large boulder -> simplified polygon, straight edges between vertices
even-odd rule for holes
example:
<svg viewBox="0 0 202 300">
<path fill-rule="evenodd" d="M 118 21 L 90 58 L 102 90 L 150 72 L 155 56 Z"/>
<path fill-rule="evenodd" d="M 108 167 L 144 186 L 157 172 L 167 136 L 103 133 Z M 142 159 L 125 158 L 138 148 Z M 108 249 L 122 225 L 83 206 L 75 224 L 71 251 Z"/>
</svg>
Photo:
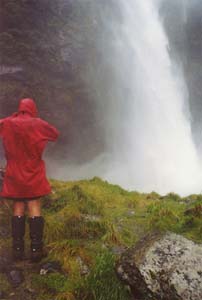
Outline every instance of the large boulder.
<svg viewBox="0 0 202 300">
<path fill-rule="evenodd" d="M 122 255 L 116 266 L 117 273 L 120 279 L 130 286 L 134 299 L 141 300 L 161 300 L 202 300 L 202 244 L 197 244 L 181 236 L 169 232 L 163 235 L 155 233 L 149 235 L 144 238 L 133 247 L 126 250 Z"/>
</svg>

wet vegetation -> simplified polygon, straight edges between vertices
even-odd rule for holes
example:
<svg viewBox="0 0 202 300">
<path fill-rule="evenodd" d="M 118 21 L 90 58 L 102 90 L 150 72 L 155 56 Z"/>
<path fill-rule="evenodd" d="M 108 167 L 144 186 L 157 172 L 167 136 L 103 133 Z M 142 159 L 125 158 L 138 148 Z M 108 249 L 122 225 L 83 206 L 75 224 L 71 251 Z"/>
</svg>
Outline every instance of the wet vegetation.
<svg viewBox="0 0 202 300">
<path fill-rule="evenodd" d="M 25 289 L 28 287 L 36 292 L 35 298 L 27 298 L 42 300 L 54 299 L 61 300 L 66 299 L 81 300 L 125 300 L 130 299 L 130 291 L 119 282 L 114 270 L 115 263 L 124 249 L 134 244 L 148 232 L 169 230 L 181 234 L 190 239 L 197 242 L 202 242 L 202 195 L 193 195 L 183 198 L 173 193 L 163 196 L 158 195 L 157 193 L 143 194 L 136 192 L 129 192 L 116 185 L 112 185 L 96 177 L 91 180 L 85 180 L 74 182 L 51 181 L 53 191 L 50 197 L 45 197 L 43 203 L 43 213 L 46 219 L 45 234 L 45 249 L 47 256 L 42 262 L 55 262 L 59 267 L 53 272 L 41 275 L 39 271 L 42 263 L 33 267 L 25 268 L 26 278 L 21 288 Z M 10 248 L 11 242 L 10 234 L 5 238 L 3 229 L 9 228 L 9 220 L 11 213 L 10 203 L 1 206 L 0 211 L 1 219 L 0 242 L 1 250 Z M 1 272 L 0 281 L 0 288 L 7 296 L 12 290 L 5 277 Z M 29 254 L 29 241 L 27 230 L 26 243 L 27 257 Z"/>
</svg>

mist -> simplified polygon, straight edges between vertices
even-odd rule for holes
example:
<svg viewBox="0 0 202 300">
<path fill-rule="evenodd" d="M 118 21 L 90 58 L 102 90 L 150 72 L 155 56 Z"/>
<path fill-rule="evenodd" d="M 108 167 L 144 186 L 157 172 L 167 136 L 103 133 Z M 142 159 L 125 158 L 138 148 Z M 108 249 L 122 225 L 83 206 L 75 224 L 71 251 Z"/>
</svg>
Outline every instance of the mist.
<svg viewBox="0 0 202 300">
<path fill-rule="evenodd" d="M 189 93 L 185 73 L 185 57 L 186 49 L 180 54 L 172 42 L 174 29 L 168 32 L 168 16 L 165 10 L 170 4 L 160 1 L 140 1 L 130 1 L 125 2 L 120 0 L 106 5 L 99 16 L 102 24 L 101 34 L 96 40 L 95 46 L 100 55 L 98 62 L 90 61 L 85 74 L 85 83 L 92 91 L 95 106 L 96 120 L 104 138 L 104 151 L 92 160 L 78 167 L 70 163 L 67 170 L 57 170 L 69 178 L 84 178 L 94 176 L 99 176 L 128 189 L 135 189 L 146 192 L 154 190 L 160 193 L 175 192 L 183 195 L 192 193 L 201 192 L 201 181 L 202 177 L 201 164 L 192 132 L 191 113 L 189 99 Z M 185 1 L 179 1 L 178 5 L 181 20 L 181 43 L 185 43 L 185 36 L 183 32 L 187 19 Z M 172 11 L 172 2 L 169 7 Z"/>
<path fill-rule="evenodd" d="M 202 169 L 201 164 L 201 136 L 202 86 L 200 82 L 202 75 L 202 68 L 199 63 L 202 56 L 202 44 L 200 40 L 201 27 L 200 0 L 189 3 L 185 0 L 171 1 L 164 0 L 160 1 L 115 0 L 105 1 L 75 1 L 59 0 L 56 5 L 53 1 L 34 4 L 30 2 L 29 7 L 32 26 L 27 22 L 21 26 L 21 31 L 30 30 L 31 53 L 36 53 L 31 61 L 27 48 L 18 59 L 18 49 L 12 52 L 1 50 L 1 116 L 15 111 L 19 98 L 33 95 L 39 108 L 40 116 L 56 126 L 61 134 L 57 144 L 50 144 L 44 156 L 47 163 L 47 172 L 49 177 L 65 180 L 88 178 L 97 176 L 130 190 L 137 190 L 145 192 L 155 191 L 161 193 L 175 192 L 184 195 L 201 192 Z M 36 50 L 32 38 L 35 29 L 39 38 Z M 41 12 L 40 19 L 41 25 L 37 23 L 36 5 Z M 13 36 L 22 48 L 21 36 L 15 33 Z M 8 26 L 9 34 L 14 21 L 10 15 L 12 21 Z M 15 85 L 15 89 L 10 92 L 10 87 Z M 5 26 L 0 28 L 5 31 Z M 6 41 L 7 46 L 11 41 Z"/>
</svg>

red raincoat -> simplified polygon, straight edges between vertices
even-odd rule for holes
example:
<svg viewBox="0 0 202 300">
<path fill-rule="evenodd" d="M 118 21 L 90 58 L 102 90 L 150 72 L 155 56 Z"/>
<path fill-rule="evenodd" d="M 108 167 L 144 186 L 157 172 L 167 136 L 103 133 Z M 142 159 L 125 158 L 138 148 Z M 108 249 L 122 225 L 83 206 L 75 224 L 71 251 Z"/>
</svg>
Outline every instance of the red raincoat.
<svg viewBox="0 0 202 300">
<path fill-rule="evenodd" d="M 2 190 L 0 194 L 2 197 L 13 198 L 24 198 L 22 199 L 38 197 L 51 193 L 51 188 L 46 177 L 45 164 L 42 158 L 42 154 L 48 141 L 55 141 L 59 134 L 56 128 L 55 128 L 45 121 L 37 117 L 37 109 L 35 103 L 32 99 L 24 99 L 20 101 L 18 112 L 6 118 L 0 120 L 0 135 L 2 138 L 7 162 L 5 175 Z"/>
</svg>

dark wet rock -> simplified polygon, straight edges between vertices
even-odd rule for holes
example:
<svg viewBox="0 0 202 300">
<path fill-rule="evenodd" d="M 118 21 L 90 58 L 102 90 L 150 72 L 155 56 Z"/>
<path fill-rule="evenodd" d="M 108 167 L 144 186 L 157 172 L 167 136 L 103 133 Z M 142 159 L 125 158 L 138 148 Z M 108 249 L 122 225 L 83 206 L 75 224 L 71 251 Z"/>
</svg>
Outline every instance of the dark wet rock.
<svg viewBox="0 0 202 300">
<path fill-rule="evenodd" d="M 4 227 L 0 226 L 0 238 L 6 238 L 10 237 L 10 231 L 8 227 Z"/>
<path fill-rule="evenodd" d="M 5 297 L 5 293 L 2 291 L 0 291 L 0 299 L 4 299 Z"/>
<path fill-rule="evenodd" d="M 151 299 L 172 300 L 197 300 L 202 299 L 202 245 L 199 245 L 179 235 L 172 233 L 167 233 L 163 235 L 156 233 L 147 236 L 139 242 L 133 247 L 125 251 L 122 255 L 116 266 L 117 273 L 120 279 L 130 286 L 132 292 L 135 299 L 147 300 Z"/>
<path fill-rule="evenodd" d="M 184 204 L 191 205 L 189 204 L 193 204 L 194 200 L 193 199 L 188 197 L 189 198 L 185 198 L 180 201 L 181 202 Z"/>
<path fill-rule="evenodd" d="M 33 289 L 28 287 L 24 289 L 24 292 L 30 294 L 34 294 L 37 292 Z"/>
<path fill-rule="evenodd" d="M 61 267 L 60 263 L 56 261 L 51 261 L 53 262 L 48 262 L 44 264 L 40 267 L 40 275 L 45 275 L 49 273 L 60 272 L 61 272 Z"/>
<path fill-rule="evenodd" d="M 8 269 L 7 268 L 6 273 L 7 277 L 10 284 L 14 287 L 18 287 L 24 280 L 24 278 L 22 270 L 18 268 L 13 268 L 15 267 Z"/>
<path fill-rule="evenodd" d="M 0 273 L 2 273 L 6 272 L 6 270 L 10 268 L 11 261 L 10 261 L 8 257 L 7 257 L 2 254 L 0 254 Z"/>
<path fill-rule="evenodd" d="M 126 251 L 126 247 L 124 246 L 113 246 L 111 249 L 111 251 L 114 252 L 112 253 L 116 255 L 120 255 L 125 252 L 123 251 Z"/>
<path fill-rule="evenodd" d="M 15 290 L 15 293 L 11 293 L 9 294 L 9 298 L 7 299 L 18 300 L 38 300 L 38 298 L 35 293 L 29 293 L 22 287 L 23 288 L 19 288 Z M 7 300 L 6 298 L 5 300 Z"/>
<path fill-rule="evenodd" d="M 200 204 L 196 205 L 194 207 L 186 209 L 184 213 L 185 216 L 191 216 L 198 217 L 202 217 L 202 205 Z"/>
</svg>

